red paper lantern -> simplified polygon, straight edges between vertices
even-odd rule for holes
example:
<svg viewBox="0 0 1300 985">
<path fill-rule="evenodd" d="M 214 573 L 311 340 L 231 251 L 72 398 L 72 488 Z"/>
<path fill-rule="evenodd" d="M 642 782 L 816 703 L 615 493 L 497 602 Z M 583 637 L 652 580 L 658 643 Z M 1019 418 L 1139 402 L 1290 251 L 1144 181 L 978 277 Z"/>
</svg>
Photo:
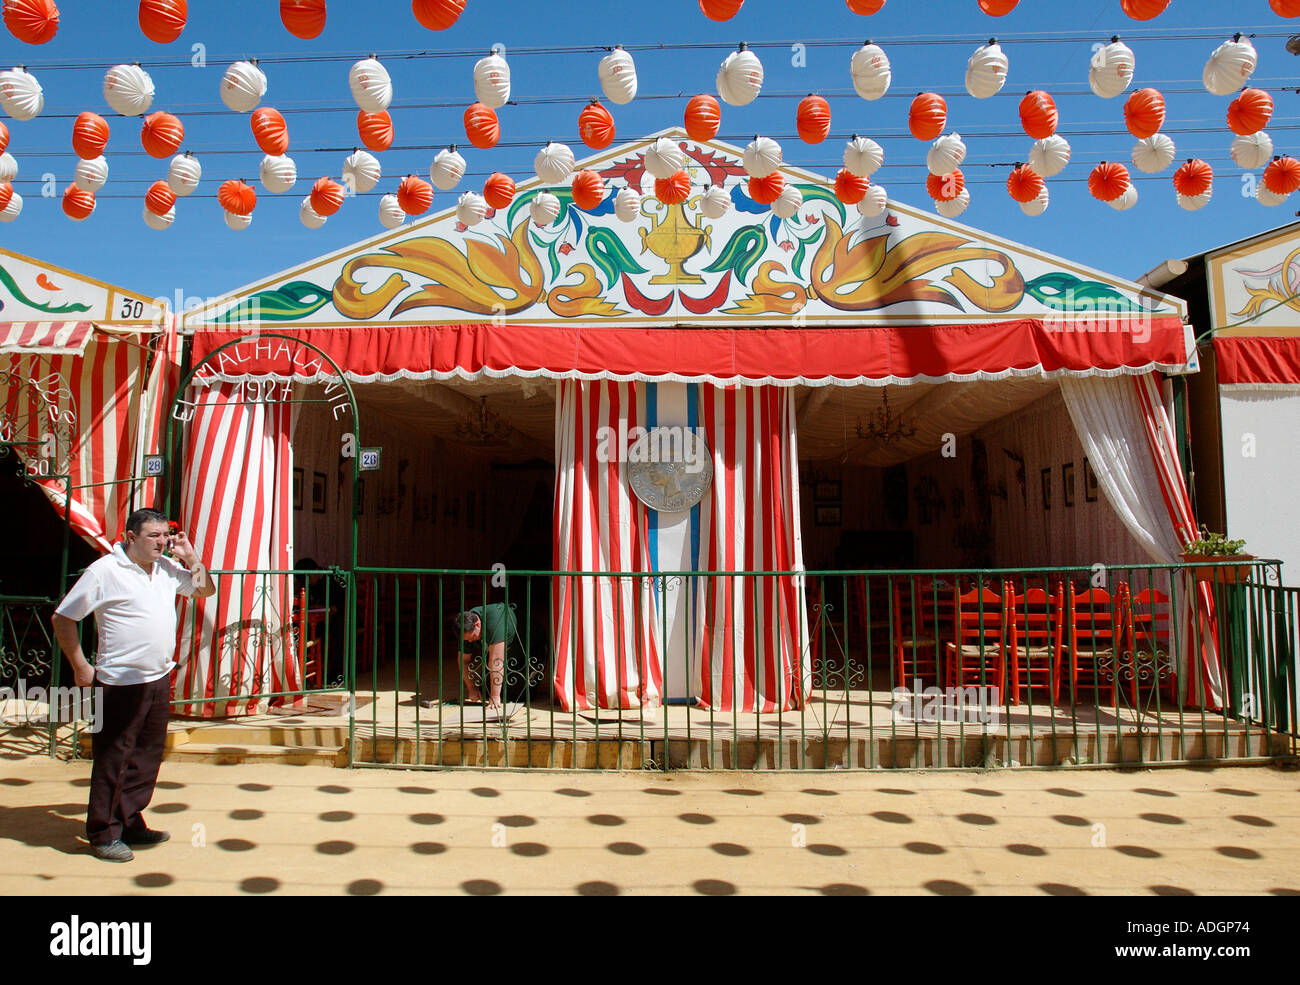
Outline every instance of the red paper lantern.
<svg viewBox="0 0 1300 985">
<path fill-rule="evenodd" d="M 296 37 L 306 40 L 314 39 L 323 31 L 326 21 L 326 0 L 280 0 L 280 14 L 282 22 L 288 31 Z"/>
<path fill-rule="evenodd" d="M 751 177 L 747 184 L 748 196 L 755 202 L 766 205 L 773 203 L 780 195 L 784 189 L 785 183 L 784 176 L 778 171 L 763 177 Z"/>
<path fill-rule="evenodd" d="M 1238 95 L 1229 106 L 1227 113 L 1228 126 L 1235 133 L 1241 135 L 1249 135 L 1259 132 L 1268 124 L 1275 106 L 1271 97 L 1266 91 L 1255 88 L 1247 88 Z"/>
<path fill-rule="evenodd" d="M 1275 157 L 1264 170 L 1262 179 L 1266 188 L 1275 194 L 1282 195 L 1288 195 L 1300 188 L 1300 162 L 1289 156 Z"/>
<path fill-rule="evenodd" d="M 357 117 L 358 134 L 362 142 L 369 150 L 377 152 L 384 151 L 392 144 L 394 137 L 394 127 L 389 113 L 385 111 L 374 113 L 367 113 L 360 110 Z"/>
<path fill-rule="evenodd" d="M 495 209 L 504 209 L 510 205 L 515 195 L 515 182 L 506 174 L 499 172 L 495 172 L 484 182 L 483 195 L 489 206 Z"/>
<path fill-rule="evenodd" d="M 1166 116 L 1166 105 L 1162 94 L 1154 88 L 1143 88 L 1134 92 L 1125 103 L 1124 112 L 1127 128 L 1137 138 L 1144 139 L 1157 133 L 1164 124 Z"/>
<path fill-rule="evenodd" d="M 831 112 L 829 104 L 823 97 L 810 94 L 799 103 L 796 116 L 796 128 L 801 139 L 807 143 L 814 144 L 822 142 L 829 135 L 831 124 Z"/>
<path fill-rule="evenodd" d="M 59 12 L 53 0 L 4 0 L 3 18 L 6 26 L 16 39 L 29 44 L 44 44 L 53 38 L 57 30 L 59 22 Z"/>
<path fill-rule="evenodd" d="M 62 204 L 63 211 L 70 217 L 77 220 L 86 219 L 95 209 L 95 196 L 93 192 L 84 191 L 70 184 L 63 193 Z"/>
<path fill-rule="evenodd" d="M 978 0 L 980 9 L 988 15 L 998 17 L 1006 15 L 1016 7 L 1019 0 Z"/>
<path fill-rule="evenodd" d="M 736 15 L 743 5 L 744 0 L 699 0 L 700 9 L 708 19 L 721 22 L 729 20 Z"/>
<path fill-rule="evenodd" d="M 581 170 L 574 176 L 571 187 L 574 204 L 580 209 L 588 211 L 596 208 L 601 202 L 605 195 L 604 180 L 593 170 Z"/>
<path fill-rule="evenodd" d="M 685 170 L 679 169 L 667 178 L 655 180 L 655 195 L 662 202 L 666 204 L 678 204 L 685 201 L 689 195 L 691 188 L 690 178 Z"/>
<path fill-rule="evenodd" d="M 166 181 L 158 180 L 151 185 L 145 196 L 145 207 L 155 215 L 163 216 L 174 206 L 177 197 Z"/>
<path fill-rule="evenodd" d="M 250 215 L 256 207 L 257 197 L 255 189 L 242 181 L 231 179 L 221 183 L 218 192 L 218 202 L 225 211 L 242 216 Z"/>
<path fill-rule="evenodd" d="M 13 193 L 12 184 L 8 182 L 0 183 L 0 211 L 5 210 L 12 199 Z"/>
<path fill-rule="evenodd" d="M 1210 190 L 1213 179 L 1213 170 L 1207 162 L 1199 159 L 1189 159 L 1186 163 L 1178 168 L 1173 175 L 1172 180 L 1177 191 L 1185 197 L 1195 197 L 1201 195 Z"/>
<path fill-rule="evenodd" d="M 945 175 L 930 174 L 927 178 L 926 183 L 927 192 L 935 201 L 950 201 L 959 197 L 965 186 L 964 175 L 959 168 Z"/>
<path fill-rule="evenodd" d="M 579 134 L 584 144 L 594 149 L 603 149 L 611 144 L 615 136 L 615 123 L 611 114 L 599 101 L 593 99 L 579 114 Z"/>
<path fill-rule="evenodd" d="M 344 202 L 345 191 L 342 185 L 333 181 L 327 177 L 322 177 L 313 184 L 310 194 L 310 203 L 312 208 L 318 215 L 327 217 L 336 213 Z"/>
<path fill-rule="evenodd" d="M 432 204 L 433 196 L 433 188 L 429 183 L 414 175 L 409 175 L 401 181 L 397 193 L 399 207 L 408 215 L 417 216 L 427 211 Z"/>
<path fill-rule="evenodd" d="M 150 156 L 156 158 L 166 158 L 176 153 L 184 139 L 184 127 L 178 118 L 166 112 L 155 112 L 145 118 L 142 125 L 141 140 L 143 147 Z"/>
<path fill-rule="evenodd" d="M 1270 6 L 1274 12 L 1280 16 L 1287 18 L 1300 17 L 1300 0 L 1269 0 Z"/>
<path fill-rule="evenodd" d="M 6 151 L 9 144 L 10 136 L 7 126 L 0 120 L 0 155 Z"/>
<path fill-rule="evenodd" d="M 1059 116 L 1053 99 L 1046 91 L 1035 90 L 1027 93 L 1020 102 L 1019 111 L 1023 129 L 1033 139 L 1044 139 L 1055 134 L 1059 121 Z"/>
<path fill-rule="evenodd" d="M 141 0 L 139 7 L 139 22 L 141 30 L 149 39 L 162 44 L 169 43 L 177 39 L 185 28 L 187 16 L 187 7 L 186 0 Z"/>
<path fill-rule="evenodd" d="M 79 159 L 91 160 L 102 155 L 109 138 L 109 127 L 106 121 L 96 113 L 84 112 L 78 115 L 74 123 L 72 138 L 72 146 Z"/>
<path fill-rule="evenodd" d="M 845 169 L 841 169 L 836 176 L 834 184 L 834 191 L 836 196 L 841 202 L 851 205 L 856 204 L 863 199 L 870 185 L 869 178 L 852 174 Z"/>
<path fill-rule="evenodd" d="M 494 147 L 500 137 L 500 126 L 495 111 L 482 103 L 476 102 L 468 107 L 464 115 L 464 125 L 468 140 L 475 148 L 486 149 Z"/>
<path fill-rule="evenodd" d="M 1129 172 L 1121 163 L 1103 161 L 1092 170 L 1088 178 L 1089 189 L 1093 196 L 1102 201 L 1109 202 L 1116 200 L 1126 192 L 1130 184 Z"/>
<path fill-rule="evenodd" d="M 698 141 L 707 141 L 716 136 L 720 127 L 720 105 L 714 97 L 704 94 L 693 96 L 688 102 L 684 116 L 684 126 L 691 139 Z"/>
<path fill-rule="evenodd" d="M 466 5 L 466 0 L 413 0 L 412 7 L 415 18 L 424 27 L 431 30 L 444 30 L 454 25 L 463 12 Z"/>
<path fill-rule="evenodd" d="M 935 139 L 942 133 L 946 123 L 946 103 L 942 96 L 935 93 L 920 93 L 913 99 L 909 112 L 909 129 L 917 140 L 928 141 Z"/>
<path fill-rule="evenodd" d="M 1039 197 L 1045 187 L 1045 180 L 1029 166 L 1022 164 L 1017 164 L 1008 178 L 1007 183 L 1008 193 L 1012 199 L 1020 203 L 1025 203 L 1033 201 Z"/>
<path fill-rule="evenodd" d="M 881 10 L 885 4 L 886 0 L 846 0 L 847 4 L 852 12 L 857 14 L 866 16 L 874 14 Z"/>
<path fill-rule="evenodd" d="M 286 154 L 289 147 L 289 136 L 284 118 L 278 111 L 271 107 L 260 107 L 251 114 L 250 125 L 257 145 L 266 155 L 279 156 Z"/>
<path fill-rule="evenodd" d="M 1120 4 L 1125 14 L 1135 20 L 1143 21 L 1155 18 L 1168 7 L 1170 0 L 1120 0 Z"/>
</svg>

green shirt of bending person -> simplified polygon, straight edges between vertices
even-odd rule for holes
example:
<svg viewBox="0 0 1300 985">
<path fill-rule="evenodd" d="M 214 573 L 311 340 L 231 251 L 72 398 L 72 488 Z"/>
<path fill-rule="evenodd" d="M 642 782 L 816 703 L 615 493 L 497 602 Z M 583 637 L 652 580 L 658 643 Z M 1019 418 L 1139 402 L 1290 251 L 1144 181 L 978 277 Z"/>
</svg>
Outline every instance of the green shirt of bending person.
<svg viewBox="0 0 1300 985">
<path fill-rule="evenodd" d="M 458 625 L 463 641 L 468 643 L 481 642 L 487 647 L 487 690 L 486 703 L 489 708 L 500 709 L 505 665 L 505 653 L 508 645 L 515 637 L 517 629 L 514 612 L 505 603 L 492 603 L 472 608 L 458 615 Z M 476 653 L 462 647 L 460 655 L 461 672 L 465 687 L 465 697 L 468 702 L 481 703 L 485 701 L 481 687 L 483 666 Z"/>
</svg>

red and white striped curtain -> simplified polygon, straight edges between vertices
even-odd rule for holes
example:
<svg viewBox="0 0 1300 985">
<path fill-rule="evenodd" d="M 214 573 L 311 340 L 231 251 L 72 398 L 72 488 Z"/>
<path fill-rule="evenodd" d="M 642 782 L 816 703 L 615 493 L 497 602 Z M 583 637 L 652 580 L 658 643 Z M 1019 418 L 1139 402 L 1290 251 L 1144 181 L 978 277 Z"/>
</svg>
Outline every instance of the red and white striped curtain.
<svg viewBox="0 0 1300 985">
<path fill-rule="evenodd" d="M 301 688 L 302 674 L 290 627 L 293 600 L 291 577 L 280 573 L 290 568 L 293 556 L 292 471 L 292 406 L 281 402 L 254 400 L 239 383 L 222 382 L 195 388 L 193 416 L 188 423 L 183 462 L 185 470 L 180 521 L 211 568 L 245 573 L 217 576 L 218 593 L 207 599 L 183 599 L 180 615 L 179 645 L 172 690 L 173 700 L 226 698 L 230 700 L 179 706 L 180 713 L 216 717 L 264 712 L 266 695 Z"/>
</svg>

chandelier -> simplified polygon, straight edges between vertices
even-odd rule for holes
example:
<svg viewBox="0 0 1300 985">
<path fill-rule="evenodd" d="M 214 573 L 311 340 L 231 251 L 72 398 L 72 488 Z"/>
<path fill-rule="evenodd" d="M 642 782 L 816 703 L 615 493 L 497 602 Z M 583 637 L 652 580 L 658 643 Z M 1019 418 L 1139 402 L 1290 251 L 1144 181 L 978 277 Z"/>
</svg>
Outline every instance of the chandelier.
<svg viewBox="0 0 1300 985">
<path fill-rule="evenodd" d="M 862 416 L 857 419 L 856 434 L 861 439 L 874 439 L 886 444 L 902 439 L 912 437 L 916 432 L 916 427 L 911 424 L 905 424 L 901 414 L 895 415 L 890 411 L 887 386 L 883 394 L 883 406 L 873 412 L 864 423 Z"/>
<path fill-rule="evenodd" d="M 467 442 L 484 445 L 502 443 L 514 429 L 503 417 L 487 409 L 487 395 L 480 397 L 478 409 L 468 413 L 456 422 L 455 426 L 458 437 Z"/>
</svg>

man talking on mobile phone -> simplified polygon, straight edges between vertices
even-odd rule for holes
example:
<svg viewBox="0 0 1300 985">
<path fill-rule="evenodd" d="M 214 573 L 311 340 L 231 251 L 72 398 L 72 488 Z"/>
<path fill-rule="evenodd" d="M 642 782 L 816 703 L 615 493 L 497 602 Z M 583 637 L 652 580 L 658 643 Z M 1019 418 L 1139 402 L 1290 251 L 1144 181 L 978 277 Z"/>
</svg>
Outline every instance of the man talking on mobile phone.
<svg viewBox="0 0 1300 985">
<path fill-rule="evenodd" d="M 127 517 L 124 541 L 89 566 L 52 616 L 54 633 L 73 670 L 76 686 L 96 685 L 100 690 L 102 728 L 93 735 L 93 764 L 87 818 L 87 836 L 94 853 L 103 860 L 126 862 L 134 858 L 130 846 L 155 844 L 168 840 L 168 832 L 149 829 L 141 813 L 152 798 L 165 744 L 177 624 L 176 595 L 207 597 L 215 594 L 215 584 L 183 531 L 170 532 L 167 516 L 155 510 L 141 508 Z M 96 663 L 92 667 L 82 651 L 77 624 L 93 611 L 97 620 L 98 644 Z"/>
</svg>

